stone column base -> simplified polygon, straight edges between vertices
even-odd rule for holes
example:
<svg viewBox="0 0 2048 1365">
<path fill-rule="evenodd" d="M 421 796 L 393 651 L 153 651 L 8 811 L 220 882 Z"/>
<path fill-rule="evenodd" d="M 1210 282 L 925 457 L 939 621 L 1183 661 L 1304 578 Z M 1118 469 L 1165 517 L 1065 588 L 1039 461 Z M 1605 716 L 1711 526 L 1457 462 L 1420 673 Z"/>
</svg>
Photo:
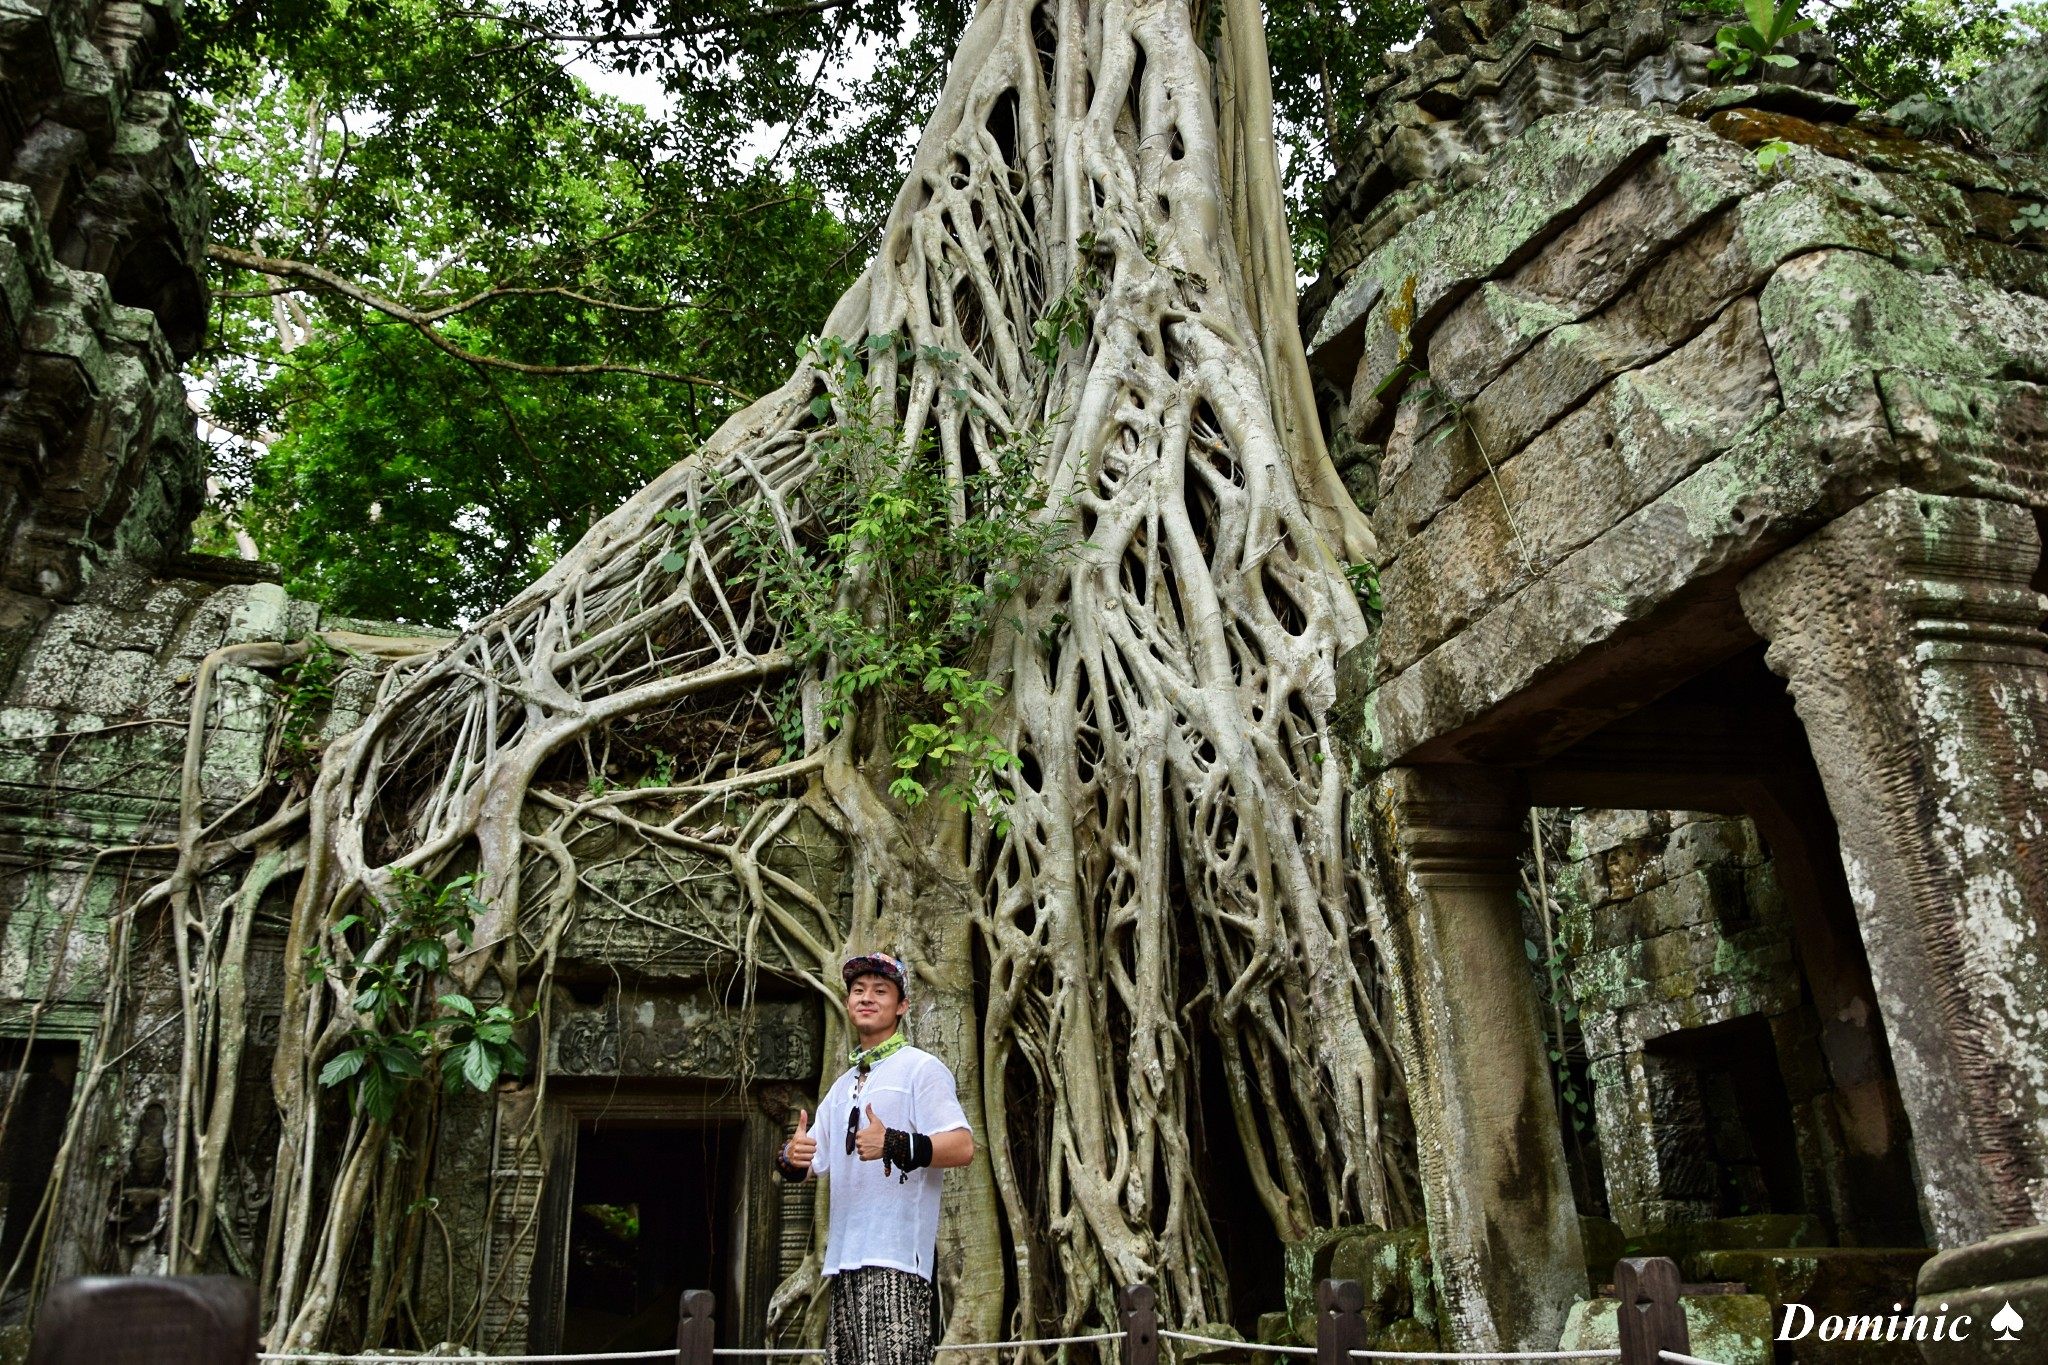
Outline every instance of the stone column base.
<svg viewBox="0 0 2048 1365">
<path fill-rule="evenodd" d="M 1922 1267 L 1918 1280 L 1915 1313 L 1931 1317 L 1945 1314 L 1952 1326 L 1961 1314 L 1971 1318 L 1964 1341 L 1920 1342 L 1921 1357 L 1930 1365 L 2034 1365 L 2048 1358 L 2048 1224 L 2018 1229 L 1936 1255 Z M 2024 1322 L 2012 1331 L 2013 1341 L 2001 1341 L 1991 1322 L 2009 1304 Z"/>
</svg>

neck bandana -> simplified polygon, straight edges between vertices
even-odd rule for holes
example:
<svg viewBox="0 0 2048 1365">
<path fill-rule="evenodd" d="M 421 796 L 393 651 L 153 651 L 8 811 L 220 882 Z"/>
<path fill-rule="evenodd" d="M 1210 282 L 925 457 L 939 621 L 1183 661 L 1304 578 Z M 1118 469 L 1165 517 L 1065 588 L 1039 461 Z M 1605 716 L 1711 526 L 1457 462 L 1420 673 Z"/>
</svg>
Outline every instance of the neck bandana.
<svg viewBox="0 0 2048 1365">
<path fill-rule="evenodd" d="M 883 1042 L 871 1048 L 855 1048 L 849 1054 L 848 1063 L 864 1072 L 878 1062 L 892 1055 L 908 1044 L 900 1029 Z"/>
</svg>

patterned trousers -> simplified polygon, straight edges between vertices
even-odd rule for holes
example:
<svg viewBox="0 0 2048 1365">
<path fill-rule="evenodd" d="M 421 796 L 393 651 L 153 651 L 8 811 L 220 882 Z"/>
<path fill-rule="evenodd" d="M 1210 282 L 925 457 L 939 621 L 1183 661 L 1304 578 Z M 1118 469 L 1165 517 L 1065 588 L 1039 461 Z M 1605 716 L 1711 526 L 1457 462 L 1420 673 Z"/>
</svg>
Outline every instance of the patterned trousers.
<svg viewBox="0 0 2048 1365">
<path fill-rule="evenodd" d="M 933 1365 L 933 1283 L 919 1275 L 887 1267 L 870 1266 L 838 1272 L 831 1288 L 824 1365 Z"/>
</svg>

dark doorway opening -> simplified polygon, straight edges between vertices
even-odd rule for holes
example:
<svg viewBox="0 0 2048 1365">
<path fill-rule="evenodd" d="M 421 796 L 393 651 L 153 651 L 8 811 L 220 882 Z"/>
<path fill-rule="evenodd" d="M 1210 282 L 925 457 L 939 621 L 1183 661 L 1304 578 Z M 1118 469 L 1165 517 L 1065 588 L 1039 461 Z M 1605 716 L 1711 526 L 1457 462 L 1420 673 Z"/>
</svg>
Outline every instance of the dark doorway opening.
<svg viewBox="0 0 2048 1365">
<path fill-rule="evenodd" d="M 43 1041 L 28 1045 L 12 1039 L 0 1041 L 0 1113 L 4 1113 L 4 1133 L 0 1133 L 0 1265 L 13 1265 L 36 1218 L 61 1143 L 70 1108 L 80 1058 L 76 1041 Z"/>
<path fill-rule="evenodd" d="M 1689 1188 L 1665 1190 L 1666 1198 L 1689 1198 L 1712 1204 L 1718 1216 L 1805 1212 L 1801 1171 L 1790 1104 L 1768 1020 L 1752 1015 L 1655 1039 L 1645 1046 L 1645 1056 L 1656 1069 L 1656 1089 L 1662 1102 L 1652 1122 L 1664 1169 L 1673 1173 L 1670 1179 Z"/>
<path fill-rule="evenodd" d="M 568 1223 L 567 1269 L 560 1349 L 564 1353 L 656 1349 L 674 1344 L 681 1293 L 688 1288 L 717 1288 L 733 1283 L 742 1129 L 739 1123 L 626 1127 L 587 1122 L 579 1127 Z"/>
<path fill-rule="evenodd" d="M 1279 1237 L 1253 1183 L 1232 1106 L 1219 1041 L 1205 1030 L 1200 1042 L 1200 1128 L 1192 1137 L 1196 1184 L 1204 1196 L 1230 1290 L 1230 1324 L 1249 1340 L 1256 1340 L 1260 1313 L 1285 1309 L 1284 1260 Z"/>
</svg>

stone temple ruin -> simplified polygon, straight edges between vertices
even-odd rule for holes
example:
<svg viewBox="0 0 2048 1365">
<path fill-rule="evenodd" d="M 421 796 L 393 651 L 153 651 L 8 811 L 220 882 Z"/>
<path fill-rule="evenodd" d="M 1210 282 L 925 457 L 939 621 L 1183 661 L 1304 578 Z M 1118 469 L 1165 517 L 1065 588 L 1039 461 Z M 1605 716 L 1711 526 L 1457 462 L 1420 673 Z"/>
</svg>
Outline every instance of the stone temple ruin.
<svg viewBox="0 0 2048 1365">
<path fill-rule="evenodd" d="M 1552 1087 L 1516 895 L 1531 806 L 1708 811 L 1747 822 L 1732 840 L 1689 816 L 1659 849 L 1594 837 L 1602 819 L 1580 818 L 1590 882 L 1576 988 L 1597 1099 L 1608 1212 L 1629 1239 L 1686 1239 L 1692 1273 L 1771 1291 L 1773 1276 L 1859 1284 L 1866 1300 L 1910 1298 L 1916 1258 L 1873 1249 L 1941 1248 L 1919 1285 L 1989 1316 L 2011 1280 L 2048 1288 L 2048 989 L 2039 784 L 2045 782 L 2041 407 L 2048 346 L 2041 238 L 2016 217 L 2045 188 L 2032 159 L 1976 157 L 1914 138 L 1834 97 L 1817 46 L 1780 86 L 1709 88 L 1700 31 L 1652 7 L 1598 5 L 1446 10 L 1380 95 L 1370 129 L 1334 189 L 1332 279 L 1318 292 L 1311 357 L 1381 544 L 1385 624 L 1353 671 L 1360 837 L 1376 850 L 1392 904 L 1381 932 L 1400 982 L 1402 1045 L 1423 1145 L 1430 1242 L 1450 1338 L 1489 1345 L 1554 1341 L 1585 1272 L 1588 1242 L 1555 1126 L 1536 1123 Z M 1808 1218 L 1777 1247 L 1698 1215 L 1730 1214 L 1712 1180 L 1684 1170 L 1682 1129 L 1705 1129 L 1714 1073 L 1773 1151 L 1750 1151 L 1752 1210 Z M 1680 894 L 1709 842 L 1727 875 Z"/>
<path fill-rule="evenodd" d="M 2005 1299 L 2048 1322 L 2048 651 L 2041 515 L 2048 502 L 2048 237 L 2019 211 L 2048 202 L 2038 91 L 2018 64 L 1975 91 L 1998 155 L 1919 138 L 1834 96 L 1827 47 L 1809 34 L 1780 85 L 1716 87 L 1705 69 L 1713 21 L 1627 0 L 1553 5 L 1435 5 L 1428 38 L 1393 61 L 1363 136 L 1332 187 L 1329 268 L 1303 304 L 1332 449 L 1382 545 L 1383 623 L 1347 668 L 1356 845 L 1387 891 L 1377 934 L 1393 984 L 1427 1218 L 1413 1229 L 1329 1229 L 1285 1250 L 1284 1302 L 1251 1304 L 1266 1337 L 1299 1340 L 1315 1274 L 1362 1280 L 1384 1349 L 1542 1349 L 1612 1340 L 1615 1305 L 1599 1293 L 1624 1248 L 1675 1254 L 1701 1290 L 1687 1305 L 1720 1359 L 1764 1360 L 1775 1305 L 1874 1313 L 1919 1295 L 1987 1319 Z M 50 1275 L 162 1268 L 167 1114 L 177 1077 L 175 976 L 146 933 L 111 962 L 109 924 L 173 859 L 192 680 L 223 648 L 339 630 L 371 660 L 396 631 L 290 599 L 263 565 L 182 555 L 204 464 L 176 374 L 205 331 L 204 203 L 162 71 L 179 38 L 175 4 L 31 0 L 0 13 L 0 425 L 6 537 L 0 589 L 0 1083 L 0 1314 L 14 1319 L 41 1285 L 9 1274 L 36 1240 L 51 1245 Z M 735 959 L 736 893 L 720 867 L 619 862 L 564 944 L 545 1097 L 517 1084 L 450 1098 L 434 1140 L 435 1232 L 416 1248 L 420 1332 L 501 1350 L 620 1349 L 667 1333 L 683 1282 L 714 1287 L 735 1342 L 763 1337 L 771 1290 L 811 1244 L 811 1189 L 772 1181 L 769 1155 L 818 1078 L 819 1007 L 768 969 L 744 1010 L 722 999 Z M 276 1120 L 266 1092 L 285 962 L 283 897 L 259 904 L 247 991 L 250 1037 L 218 1207 L 244 1244 L 263 1236 Z M 280 721 L 276 689 L 229 661 L 222 712 L 196 767 L 204 819 L 241 829 Z M 115 976 L 131 992 L 118 1075 L 66 1126 Z M 828 835 L 799 827 L 777 866 L 827 900 L 849 891 Z M 1779 1361 L 1908 1361 L 1910 1346 L 1810 1340 Z M 361 714 L 369 668 L 336 680 L 326 733 Z M 631 1204 L 644 1231 L 628 1250 L 591 1210 Z M 1584 1092 L 1583 1118 L 1560 1124 L 1554 1091 Z M 1565 971 L 1531 970 L 1537 942 L 1560 944 Z"/>
</svg>

